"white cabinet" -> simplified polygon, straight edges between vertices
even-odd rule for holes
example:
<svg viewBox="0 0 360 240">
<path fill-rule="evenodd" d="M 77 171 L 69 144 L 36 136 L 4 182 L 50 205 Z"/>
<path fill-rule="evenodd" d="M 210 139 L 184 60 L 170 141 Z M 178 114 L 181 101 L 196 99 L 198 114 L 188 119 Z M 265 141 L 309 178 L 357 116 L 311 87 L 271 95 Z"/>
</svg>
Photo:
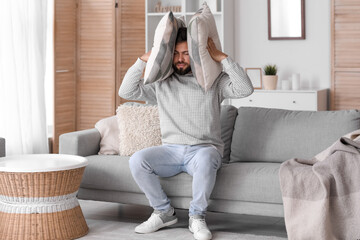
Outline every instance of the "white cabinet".
<svg viewBox="0 0 360 240">
<path fill-rule="evenodd" d="M 231 99 L 230 104 L 236 107 L 246 106 L 255 107 L 274 108 L 294 110 L 310 110 L 314 111 L 327 110 L 328 108 L 328 89 L 323 89 L 319 90 L 301 90 L 297 91 L 269 90 L 255 90 L 253 94 L 248 97 L 239 99 Z"/>
<path fill-rule="evenodd" d="M 156 27 L 159 22 L 166 12 L 158 12 L 159 6 L 165 9 L 169 9 L 170 6 L 175 10 L 177 9 L 173 7 L 181 6 L 181 11 L 173 12 L 176 17 L 184 16 L 187 24 L 191 18 L 200 7 L 205 0 L 145 0 L 146 6 L 146 11 L 145 15 L 146 21 L 146 51 L 150 50 L 153 44 L 154 35 Z M 234 17 L 234 4 L 233 0 L 206 0 L 206 1 L 212 12 L 214 16 L 216 23 L 218 32 L 222 46 L 224 52 L 234 58 L 234 25 L 233 21 Z"/>
</svg>

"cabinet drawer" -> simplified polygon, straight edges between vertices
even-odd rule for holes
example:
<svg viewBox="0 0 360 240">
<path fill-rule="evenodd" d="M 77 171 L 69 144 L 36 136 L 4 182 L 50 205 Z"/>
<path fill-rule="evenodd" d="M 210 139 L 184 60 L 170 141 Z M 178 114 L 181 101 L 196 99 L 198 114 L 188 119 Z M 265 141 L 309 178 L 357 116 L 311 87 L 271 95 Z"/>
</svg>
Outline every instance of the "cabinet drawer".
<svg viewBox="0 0 360 240">
<path fill-rule="evenodd" d="M 313 92 L 307 93 L 298 93 L 279 92 L 275 93 L 271 92 L 255 92 L 248 97 L 240 99 L 232 99 L 231 102 L 235 107 L 248 106 L 256 107 L 275 108 L 295 110 L 312 110 L 317 111 L 317 94 Z"/>
</svg>

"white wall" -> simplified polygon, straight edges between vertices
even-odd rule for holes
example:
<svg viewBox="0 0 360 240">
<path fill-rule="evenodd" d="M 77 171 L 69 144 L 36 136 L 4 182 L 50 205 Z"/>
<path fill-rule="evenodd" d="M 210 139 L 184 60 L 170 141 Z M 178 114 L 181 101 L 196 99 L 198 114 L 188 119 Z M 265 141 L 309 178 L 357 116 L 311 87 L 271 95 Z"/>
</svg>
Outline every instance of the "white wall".
<svg viewBox="0 0 360 240">
<path fill-rule="evenodd" d="M 305 16 L 306 40 L 268 40 L 267 4 L 267 0 L 235 0 L 234 12 L 235 20 L 234 26 L 235 34 L 235 60 L 243 67 L 262 67 L 267 64 L 276 64 L 278 67 L 279 80 L 291 79 L 291 73 L 300 73 L 301 77 L 301 87 L 305 89 L 314 88 L 330 88 L 331 83 L 330 64 L 330 19 L 331 1 L 327 0 L 305 0 Z M 279 81 L 277 86 L 281 86 Z"/>
</svg>

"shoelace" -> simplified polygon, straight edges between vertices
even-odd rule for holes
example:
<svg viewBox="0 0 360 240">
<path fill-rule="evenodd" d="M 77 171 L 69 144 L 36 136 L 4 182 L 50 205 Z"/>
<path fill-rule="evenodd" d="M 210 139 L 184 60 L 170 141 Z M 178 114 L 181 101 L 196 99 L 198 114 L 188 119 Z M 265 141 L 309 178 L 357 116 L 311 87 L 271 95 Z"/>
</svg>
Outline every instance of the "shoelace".
<svg viewBox="0 0 360 240">
<path fill-rule="evenodd" d="M 205 219 L 193 219 L 193 224 L 192 222 L 193 228 L 194 231 L 198 231 L 202 229 L 207 229 L 207 225 L 206 224 Z"/>
</svg>

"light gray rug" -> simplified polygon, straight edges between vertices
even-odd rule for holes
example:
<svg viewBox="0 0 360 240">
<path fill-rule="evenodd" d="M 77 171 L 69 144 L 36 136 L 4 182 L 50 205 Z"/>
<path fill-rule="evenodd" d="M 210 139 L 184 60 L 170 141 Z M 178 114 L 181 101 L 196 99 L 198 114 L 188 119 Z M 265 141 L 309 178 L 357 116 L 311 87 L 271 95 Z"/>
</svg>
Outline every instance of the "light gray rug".
<svg viewBox="0 0 360 240">
<path fill-rule="evenodd" d="M 78 239 L 85 240 L 178 240 L 194 240 L 193 236 L 188 229 L 188 218 L 186 210 L 177 210 L 178 223 L 170 227 L 162 229 L 157 232 L 149 234 L 138 234 L 134 232 L 134 228 L 139 224 L 148 218 L 152 211 L 150 207 L 102 202 L 79 200 L 80 204 L 90 230 L 87 235 Z M 285 240 L 286 233 L 283 219 L 264 217 L 217 213 L 208 213 L 207 220 L 208 224 L 213 235 L 213 240 Z"/>
<path fill-rule="evenodd" d="M 90 229 L 89 233 L 84 237 L 79 239 L 98 240 L 142 240 L 189 240 L 193 239 L 193 236 L 188 229 L 184 228 L 168 228 L 160 230 L 157 232 L 149 234 L 138 234 L 134 233 L 134 229 L 137 224 L 131 223 L 121 222 L 117 222 L 102 220 L 97 220 L 87 219 L 87 222 Z M 283 240 L 287 238 L 274 237 L 272 236 L 266 236 L 243 234 L 224 232 L 213 232 L 213 240 Z"/>
</svg>

